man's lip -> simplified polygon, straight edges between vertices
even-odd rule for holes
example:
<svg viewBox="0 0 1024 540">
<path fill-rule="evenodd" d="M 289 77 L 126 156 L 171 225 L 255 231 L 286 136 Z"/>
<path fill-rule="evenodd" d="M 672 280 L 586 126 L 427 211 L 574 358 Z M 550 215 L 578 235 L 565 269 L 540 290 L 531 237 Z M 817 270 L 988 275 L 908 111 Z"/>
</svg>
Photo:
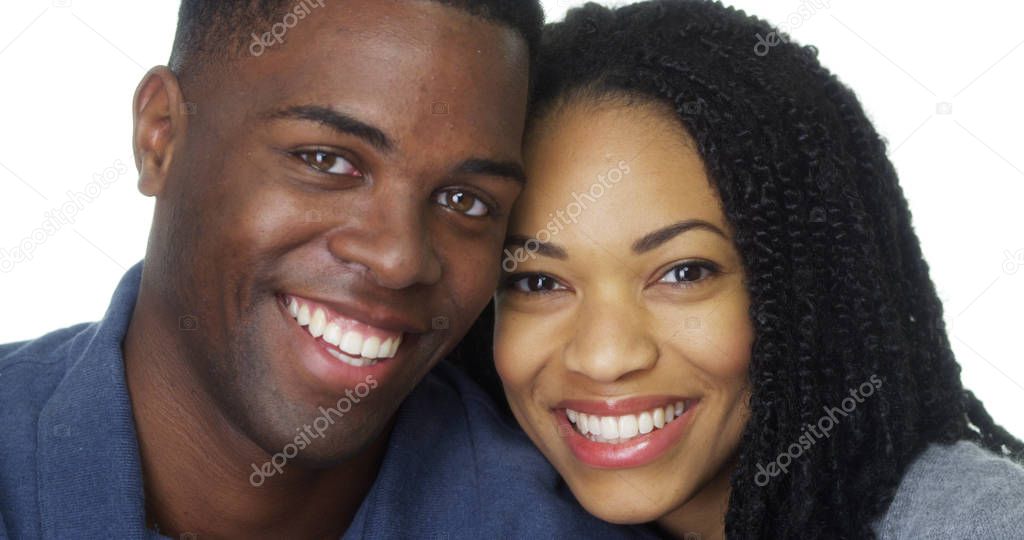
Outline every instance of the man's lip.
<svg viewBox="0 0 1024 540">
<path fill-rule="evenodd" d="M 368 303 L 336 300 L 310 294 L 289 291 L 279 293 L 278 296 L 282 303 L 286 303 L 286 299 L 290 296 L 328 307 L 340 316 L 386 331 L 410 334 L 419 334 L 424 333 L 430 328 L 430 324 L 419 323 L 402 313 L 379 306 L 373 306 Z"/>
<path fill-rule="evenodd" d="M 383 360 L 373 365 L 359 366 L 350 365 L 331 356 L 327 349 L 328 345 L 319 338 L 313 338 L 306 329 L 298 325 L 282 301 L 278 307 L 287 323 L 288 333 L 295 336 L 296 341 L 289 345 L 289 351 L 298 356 L 300 369 L 305 373 L 304 378 L 317 381 L 317 386 L 328 389 L 332 395 L 340 396 L 350 389 L 355 388 L 361 383 L 374 384 L 384 384 L 399 372 L 408 359 L 403 357 L 403 350 L 399 349 L 395 357 Z M 289 360 L 286 364 L 289 370 L 295 364 Z"/>
<path fill-rule="evenodd" d="M 639 396 L 624 398 L 594 400 L 578 399 L 567 399 L 559 402 L 551 409 L 571 409 L 577 412 L 606 416 L 617 416 L 641 413 L 659 407 L 664 407 L 682 401 L 689 401 L 696 398 L 673 395 L 653 395 L 651 396 Z"/>
</svg>

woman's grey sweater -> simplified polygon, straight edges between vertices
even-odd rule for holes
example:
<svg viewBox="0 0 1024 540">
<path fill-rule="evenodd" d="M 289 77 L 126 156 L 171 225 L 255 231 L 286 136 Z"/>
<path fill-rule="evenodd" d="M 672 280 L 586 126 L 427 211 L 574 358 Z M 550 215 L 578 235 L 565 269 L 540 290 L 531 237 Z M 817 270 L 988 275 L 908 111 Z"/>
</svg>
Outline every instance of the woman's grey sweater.
<svg viewBox="0 0 1024 540">
<path fill-rule="evenodd" d="M 874 523 L 874 530 L 880 539 L 941 538 L 971 538 L 1024 540 L 1024 468 L 1010 460 L 992 453 L 971 442 L 962 441 L 951 445 L 931 445 L 910 466 L 901 481 L 890 507 L 884 516 Z"/>
</svg>

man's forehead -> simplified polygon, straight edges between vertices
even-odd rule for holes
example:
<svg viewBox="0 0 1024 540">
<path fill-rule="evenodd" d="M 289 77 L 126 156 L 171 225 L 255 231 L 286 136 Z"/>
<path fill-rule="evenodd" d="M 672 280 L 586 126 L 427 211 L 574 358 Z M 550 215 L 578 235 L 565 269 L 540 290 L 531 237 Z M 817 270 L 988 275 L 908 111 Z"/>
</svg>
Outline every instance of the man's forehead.
<svg viewBox="0 0 1024 540">
<path fill-rule="evenodd" d="M 373 28 L 359 27 L 357 19 L 343 22 L 345 27 L 358 27 L 350 32 L 333 29 L 323 35 L 294 36 L 278 53 L 272 52 L 251 62 L 251 72 L 245 76 L 253 90 L 265 94 L 259 115 L 271 114 L 282 108 L 311 104 L 333 106 L 375 124 L 402 123 L 397 116 L 428 112 L 434 127 L 451 123 L 470 122 L 491 129 L 515 129 L 514 125 L 488 125 L 496 122 L 506 124 L 514 117 L 516 125 L 523 120 L 528 80 L 528 62 L 525 43 L 518 44 L 522 54 L 517 55 L 501 43 L 512 31 L 493 32 L 489 22 L 478 36 L 447 39 L 426 21 L 406 32 L 399 32 L 397 25 L 379 25 Z M 410 2 L 430 6 L 431 2 Z M 473 41 L 471 48 L 462 42 Z"/>
<path fill-rule="evenodd" d="M 334 38 L 366 45 L 386 43 L 416 47 L 435 46 L 437 41 L 453 42 L 456 47 L 471 44 L 480 47 L 501 49 L 509 53 L 521 52 L 525 55 L 527 46 L 524 40 L 516 30 L 438 1 L 410 0 L 353 0 L 346 2 L 334 3 L 320 13 L 309 16 L 317 34 L 317 40 Z"/>
</svg>

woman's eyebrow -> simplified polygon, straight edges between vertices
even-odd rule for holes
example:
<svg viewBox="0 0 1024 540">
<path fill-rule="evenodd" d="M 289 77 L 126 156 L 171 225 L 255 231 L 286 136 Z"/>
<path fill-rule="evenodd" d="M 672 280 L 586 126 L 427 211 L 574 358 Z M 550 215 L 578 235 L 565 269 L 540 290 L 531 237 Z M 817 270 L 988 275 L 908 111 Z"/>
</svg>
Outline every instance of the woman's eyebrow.
<svg viewBox="0 0 1024 540">
<path fill-rule="evenodd" d="M 711 231 L 726 239 L 730 238 L 720 228 L 706 221 L 697 219 L 681 221 L 654 231 L 644 236 L 633 243 L 632 250 L 638 254 L 645 253 L 658 247 L 679 235 L 694 229 L 703 229 Z"/>
<path fill-rule="evenodd" d="M 522 247 L 534 253 L 556 259 L 563 260 L 568 259 L 568 253 L 564 248 L 556 244 L 548 243 L 543 243 L 534 238 L 521 235 L 510 235 L 505 242 L 505 247 Z"/>
</svg>

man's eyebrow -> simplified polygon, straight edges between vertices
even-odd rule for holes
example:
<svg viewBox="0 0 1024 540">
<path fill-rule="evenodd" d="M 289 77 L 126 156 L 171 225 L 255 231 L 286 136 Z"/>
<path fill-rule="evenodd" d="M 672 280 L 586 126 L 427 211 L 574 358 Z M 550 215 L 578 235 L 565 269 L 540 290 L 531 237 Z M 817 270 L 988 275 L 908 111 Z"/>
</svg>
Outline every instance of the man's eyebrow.
<svg viewBox="0 0 1024 540">
<path fill-rule="evenodd" d="M 456 169 L 456 174 L 471 174 L 495 176 L 509 179 L 525 185 L 526 179 L 526 175 L 522 165 L 520 163 L 511 161 L 505 162 L 486 159 L 475 158 L 464 161 Z"/>
<path fill-rule="evenodd" d="M 350 115 L 327 106 L 313 105 L 302 105 L 290 107 L 268 114 L 267 118 L 271 120 L 284 119 L 313 121 L 325 125 L 340 133 L 351 135 L 364 140 L 382 152 L 387 153 L 393 149 L 394 145 L 390 138 L 380 129 L 362 121 Z"/>
<path fill-rule="evenodd" d="M 568 259 L 568 253 L 564 248 L 552 243 L 543 243 L 534 238 L 527 237 L 522 235 L 510 235 L 505 242 L 505 247 L 522 247 L 535 253 L 545 256 L 561 260 Z"/>
<path fill-rule="evenodd" d="M 719 235 L 726 239 L 730 239 L 721 229 L 706 221 L 694 219 L 681 221 L 654 231 L 646 235 L 634 242 L 632 249 L 634 253 L 641 254 L 652 250 L 658 247 L 679 235 L 691 230 L 698 229 L 704 229 L 710 231 Z"/>
</svg>

